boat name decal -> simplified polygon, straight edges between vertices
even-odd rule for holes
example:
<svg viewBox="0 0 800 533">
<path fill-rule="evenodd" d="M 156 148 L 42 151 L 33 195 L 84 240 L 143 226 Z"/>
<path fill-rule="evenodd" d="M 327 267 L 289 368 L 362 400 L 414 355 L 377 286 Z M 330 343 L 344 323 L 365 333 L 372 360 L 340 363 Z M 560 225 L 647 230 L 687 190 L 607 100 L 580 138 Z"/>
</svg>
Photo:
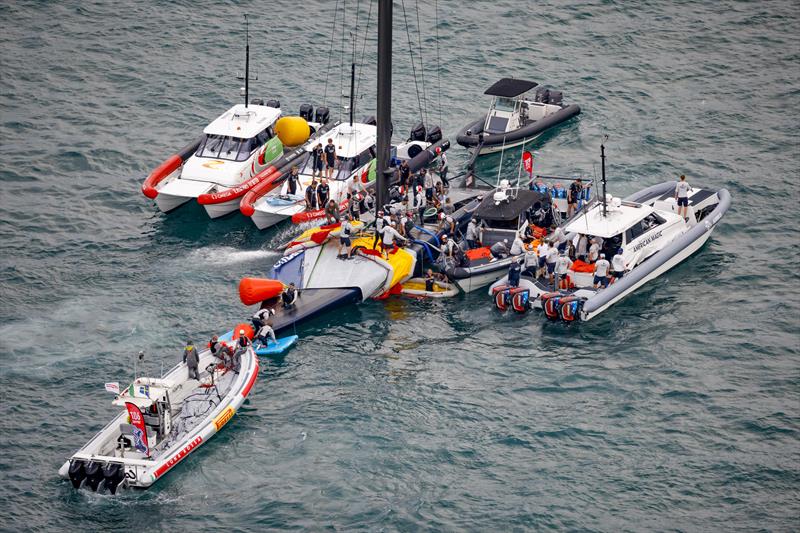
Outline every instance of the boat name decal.
<svg viewBox="0 0 800 533">
<path fill-rule="evenodd" d="M 223 161 L 216 160 L 212 160 L 202 164 L 202 166 L 211 169 L 217 169 L 220 165 L 224 165 Z"/>
<path fill-rule="evenodd" d="M 160 466 L 154 473 L 154 477 L 158 478 L 179 462 L 185 457 L 196 447 L 203 441 L 202 436 L 198 436 L 194 439 L 170 459 Z"/>
<path fill-rule="evenodd" d="M 222 413 L 213 420 L 213 422 L 218 432 L 234 415 L 235 411 L 232 407 L 228 406 Z"/>
<path fill-rule="evenodd" d="M 273 269 L 278 270 L 280 269 L 280 267 L 287 263 L 302 253 L 304 252 L 301 250 L 293 253 L 287 256 L 285 256 L 280 259 L 273 265 Z"/>
<path fill-rule="evenodd" d="M 633 249 L 633 252 L 637 252 L 655 240 L 661 237 L 663 233 L 663 230 L 660 230 L 642 241 L 636 244 Z"/>
</svg>

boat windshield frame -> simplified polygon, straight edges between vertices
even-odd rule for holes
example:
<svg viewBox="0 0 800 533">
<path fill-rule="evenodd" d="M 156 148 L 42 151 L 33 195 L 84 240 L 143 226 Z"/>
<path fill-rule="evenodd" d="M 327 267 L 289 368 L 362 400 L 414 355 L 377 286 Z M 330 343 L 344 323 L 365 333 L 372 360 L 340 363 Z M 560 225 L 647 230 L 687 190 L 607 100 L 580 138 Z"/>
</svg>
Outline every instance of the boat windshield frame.
<svg viewBox="0 0 800 533">
<path fill-rule="evenodd" d="M 247 161 L 252 155 L 257 150 L 267 142 L 272 136 L 270 128 L 267 128 L 254 137 L 248 138 L 242 138 L 224 135 L 214 134 L 205 134 L 198 147 L 195 151 L 194 155 L 201 158 L 209 158 L 240 162 Z M 208 145 L 213 142 L 215 145 Z"/>
</svg>

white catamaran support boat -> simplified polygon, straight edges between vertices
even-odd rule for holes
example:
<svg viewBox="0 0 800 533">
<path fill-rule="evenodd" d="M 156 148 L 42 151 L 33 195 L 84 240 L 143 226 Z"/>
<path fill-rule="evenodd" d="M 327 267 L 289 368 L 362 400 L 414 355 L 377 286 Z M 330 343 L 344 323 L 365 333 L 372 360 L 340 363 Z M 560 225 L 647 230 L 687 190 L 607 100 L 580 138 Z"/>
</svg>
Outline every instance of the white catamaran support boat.
<svg viewBox="0 0 800 533">
<path fill-rule="evenodd" d="M 563 227 L 570 239 L 580 234 L 602 240 L 601 250 L 609 261 L 621 247 L 625 268 L 624 275 L 605 288 L 600 285 L 595 289 L 593 272 L 570 270 L 566 286 L 557 290 L 545 279 L 536 280 L 523 274 L 517 287 L 509 287 L 507 276 L 492 285 L 490 291 L 498 308 L 512 307 L 520 313 L 531 307 L 543 309 L 548 318 L 555 320 L 590 320 L 646 283 L 663 274 L 686 259 L 702 247 L 730 206 L 731 198 L 727 189 L 712 190 L 696 188 L 689 189 L 687 219 L 678 214 L 678 207 L 674 195 L 677 183 L 670 181 L 647 188 L 624 199 L 604 195 L 605 201 L 593 201 L 580 213 Z M 605 160 L 604 147 L 602 147 L 603 189 L 605 194 Z"/>
<path fill-rule="evenodd" d="M 96 492 L 102 485 L 112 494 L 120 487 L 148 488 L 173 467 L 217 433 L 234 415 L 250 392 L 258 376 L 259 367 L 258 358 L 250 346 L 226 365 L 207 349 L 199 354 L 199 380 L 189 378 L 186 363 L 180 363 L 161 378 L 137 377 L 129 386 L 118 393 L 112 403 L 124 409 L 59 469 L 59 475 L 70 480 L 75 488 L 86 487 Z M 232 339 L 229 333 L 221 339 Z"/>
</svg>

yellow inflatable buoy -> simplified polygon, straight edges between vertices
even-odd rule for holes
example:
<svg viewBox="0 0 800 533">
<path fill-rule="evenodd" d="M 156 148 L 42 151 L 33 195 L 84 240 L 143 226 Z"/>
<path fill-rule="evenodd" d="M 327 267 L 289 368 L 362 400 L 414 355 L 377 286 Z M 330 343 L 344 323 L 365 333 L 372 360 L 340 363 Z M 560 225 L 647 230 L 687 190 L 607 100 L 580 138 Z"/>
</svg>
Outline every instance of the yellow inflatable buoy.
<svg viewBox="0 0 800 533">
<path fill-rule="evenodd" d="M 306 120 L 298 116 L 286 116 L 279 119 L 275 125 L 275 131 L 278 137 L 285 146 L 297 146 L 306 142 L 310 136 L 310 128 Z"/>
</svg>

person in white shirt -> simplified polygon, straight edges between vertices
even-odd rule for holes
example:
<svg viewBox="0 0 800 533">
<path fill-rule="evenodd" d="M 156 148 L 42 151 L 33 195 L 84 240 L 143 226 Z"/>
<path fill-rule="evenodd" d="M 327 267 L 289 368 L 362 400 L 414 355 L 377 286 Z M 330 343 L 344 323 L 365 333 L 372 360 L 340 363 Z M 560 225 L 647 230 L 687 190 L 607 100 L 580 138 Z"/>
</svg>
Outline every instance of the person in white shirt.
<svg viewBox="0 0 800 533">
<path fill-rule="evenodd" d="M 393 223 L 388 223 L 383 227 L 382 240 L 382 252 L 388 254 L 389 249 L 393 248 L 395 239 L 405 242 L 407 240 L 393 227 Z"/>
<path fill-rule="evenodd" d="M 684 217 L 685 220 L 688 221 L 688 194 L 691 187 L 686 181 L 685 175 L 681 175 L 680 180 L 677 184 L 675 190 L 675 199 L 677 200 L 678 210 L 678 214 Z"/>
<path fill-rule="evenodd" d="M 255 312 L 251 319 L 253 326 L 255 331 L 258 331 L 275 312 L 274 309 L 268 308 L 263 308 Z"/>
<path fill-rule="evenodd" d="M 538 264 L 538 269 L 535 277 L 538 278 L 544 275 L 546 269 L 546 265 L 547 255 L 549 249 L 547 241 L 542 241 L 537 248 Z"/>
<path fill-rule="evenodd" d="M 575 244 L 576 252 L 576 258 L 585 261 L 587 256 L 588 248 L 588 239 L 586 235 L 580 234 L 577 238 L 577 243 Z"/>
<path fill-rule="evenodd" d="M 625 270 L 625 261 L 623 255 L 623 248 L 618 248 L 617 252 L 613 257 L 611 262 L 612 266 L 612 282 L 623 277 Z"/>
<path fill-rule="evenodd" d="M 560 226 L 553 225 L 551 228 L 551 232 L 550 238 L 554 241 L 559 252 L 566 250 L 568 240 L 564 231 Z"/>
<path fill-rule="evenodd" d="M 561 278 L 566 277 L 572 264 L 572 262 L 565 252 L 561 252 L 557 259 L 555 266 L 555 277 L 553 281 L 555 290 L 558 290 L 559 288 Z"/>
<path fill-rule="evenodd" d="M 265 325 L 260 328 L 256 336 L 256 340 L 259 340 L 265 348 L 268 344 L 268 339 L 271 339 L 273 343 L 277 342 L 275 334 L 273 329 L 271 326 L 271 321 L 268 321 Z"/>
<path fill-rule="evenodd" d="M 559 253 L 557 249 L 552 242 L 548 242 L 548 247 L 546 259 L 547 272 L 549 276 L 551 283 L 555 283 L 555 279 L 554 275 L 556 263 L 559 257 Z"/>
<path fill-rule="evenodd" d="M 592 243 L 589 248 L 588 257 L 588 262 L 593 263 L 597 261 L 600 253 L 600 247 L 598 243 L 597 239 L 592 239 Z"/>
<path fill-rule="evenodd" d="M 522 239 L 518 233 L 517 233 L 512 243 L 510 254 L 513 256 L 517 256 L 522 254 L 525 252 L 524 243 Z"/>
<path fill-rule="evenodd" d="M 600 254 L 599 259 L 595 262 L 594 275 L 594 279 L 593 284 L 596 289 L 601 283 L 605 289 L 609 283 L 608 274 L 611 265 L 605 258 L 605 254 Z"/>
</svg>

